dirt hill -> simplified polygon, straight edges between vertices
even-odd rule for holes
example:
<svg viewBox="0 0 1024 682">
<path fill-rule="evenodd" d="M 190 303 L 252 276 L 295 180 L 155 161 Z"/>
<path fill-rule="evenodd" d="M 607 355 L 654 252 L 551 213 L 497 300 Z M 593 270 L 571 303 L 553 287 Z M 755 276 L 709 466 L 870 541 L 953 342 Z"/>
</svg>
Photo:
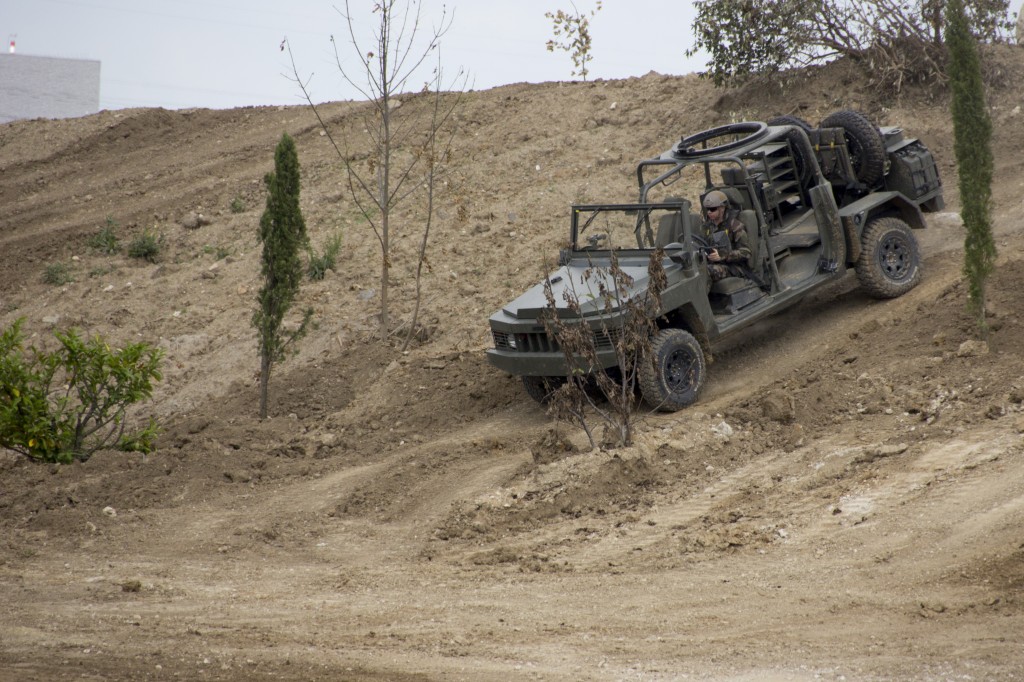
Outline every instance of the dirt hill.
<svg viewBox="0 0 1024 682">
<path fill-rule="evenodd" d="M 408 353 L 374 339 L 379 298 L 377 241 L 351 201 L 335 153 L 306 107 L 107 111 L 81 119 L 20 121 L 0 126 L 0 324 L 24 317 L 31 344 L 46 345 L 54 330 L 75 327 L 118 343 L 145 339 L 166 349 L 165 378 L 139 417 L 154 413 L 165 426 L 157 452 L 146 457 L 104 451 L 75 466 L 42 466 L 0 452 L 0 679 L 587 680 L 1011 679 L 1024 669 L 1024 407 L 1024 174 L 1024 50 L 1009 49 L 994 61 L 1002 86 L 991 91 L 996 171 L 993 205 L 999 260 L 989 287 L 991 338 L 978 344 L 966 311 L 949 97 L 939 90 L 881 100 L 855 69 L 841 64 L 800 74 L 783 90 L 718 91 L 693 76 L 509 86 L 465 95 L 450 175 L 439 194 L 424 286 L 424 330 Z M 647 418 L 632 448 L 587 452 L 578 433 L 561 449 L 542 410 L 484 360 L 490 312 L 537 280 L 565 237 L 570 202 L 633 200 L 635 161 L 661 152 L 681 135 L 730 121 L 790 113 L 815 122 L 845 107 L 863 111 L 880 125 L 900 125 L 935 151 L 944 175 L 947 209 L 918 234 L 925 256 L 925 282 L 901 299 L 879 302 L 862 294 L 853 276 L 717 350 L 705 396 L 693 410 Z M 316 246 L 340 230 L 345 244 L 335 273 L 303 285 L 302 302 L 316 310 L 318 326 L 271 383 L 272 419 L 257 420 L 256 341 L 250 321 L 259 284 L 257 228 L 275 145 L 283 131 L 296 138 L 303 171 L 303 211 Z M 399 325 L 409 317 L 420 206 L 410 204 L 400 217 L 392 294 Z M 158 263 L 96 252 L 87 241 L 110 224 L 124 242 L 149 229 L 164 239 Z M 336 103 L 322 112 L 362 153 L 356 103 Z M 58 286 L 43 280 L 56 264 L 74 279 Z M 401 106 L 424 107 L 416 95 Z"/>
</svg>

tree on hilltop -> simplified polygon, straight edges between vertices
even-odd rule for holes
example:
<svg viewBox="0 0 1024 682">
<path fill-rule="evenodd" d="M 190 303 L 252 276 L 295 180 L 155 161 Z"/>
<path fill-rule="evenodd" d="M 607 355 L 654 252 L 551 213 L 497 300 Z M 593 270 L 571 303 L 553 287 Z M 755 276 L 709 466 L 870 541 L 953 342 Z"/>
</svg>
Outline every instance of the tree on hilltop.
<svg viewBox="0 0 1024 682">
<path fill-rule="evenodd" d="M 590 18 L 603 8 L 601 0 L 597 0 L 595 8 L 588 13 L 579 11 L 572 2 L 573 9 L 571 13 L 560 9 L 554 12 L 545 12 L 545 17 L 551 20 L 554 38 L 547 41 L 546 49 L 553 53 L 556 49 L 570 53 L 575 68 L 570 75 L 578 75 L 586 82 L 589 71 L 587 65 L 592 59 L 592 40 L 590 32 Z"/>
<path fill-rule="evenodd" d="M 945 79 L 947 0 L 919 0 L 911 4 L 892 0 L 695 0 L 696 16 L 692 26 L 696 42 L 685 54 L 692 56 L 702 51 L 711 55 L 702 76 L 712 79 L 716 85 L 737 85 L 753 76 L 776 74 L 784 69 L 828 62 L 840 57 L 848 57 L 864 65 L 876 84 L 897 92 L 908 82 L 932 82 Z M 980 42 L 995 42 L 1008 39 L 1012 28 L 1008 0 L 976 0 L 963 14 L 968 29 Z"/>
<path fill-rule="evenodd" d="M 349 194 L 374 233 L 380 249 L 380 339 L 386 341 L 393 332 L 389 302 L 395 238 L 410 233 L 409 226 L 396 224 L 396 209 L 413 196 L 418 196 L 427 212 L 420 233 L 416 270 L 415 313 L 407 325 L 406 345 L 415 332 L 421 294 L 421 278 L 432 219 L 435 185 L 450 159 L 451 144 L 456 132 L 453 115 L 461 101 L 467 77 L 462 70 L 446 85 L 440 59 L 440 41 L 451 26 L 453 17 L 445 13 L 432 29 L 425 31 L 422 5 L 412 0 L 383 0 L 374 4 L 375 25 L 369 46 L 362 44 L 357 36 L 360 23 L 351 13 L 350 1 L 346 0 L 342 13 L 357 66 L 345 67 L 333 35 L 336 65 L 344 81 L 356 89 L 369 104 L 363 111 L 360 139 L 369 136 L 370 154 L 353 151 L 349 136 L 334 131 L 320 115 L 292 58 L 293 75 L 345 169 Z M 420 91 L 432 98 L 428 108 L 404 107 L 398 96 L 407 92 L 412 78 L 423 70 L 431 54 L 438 54 L 438 62 Z M 281 49 L 292 50 L 286 38 Z"/>
</svg>

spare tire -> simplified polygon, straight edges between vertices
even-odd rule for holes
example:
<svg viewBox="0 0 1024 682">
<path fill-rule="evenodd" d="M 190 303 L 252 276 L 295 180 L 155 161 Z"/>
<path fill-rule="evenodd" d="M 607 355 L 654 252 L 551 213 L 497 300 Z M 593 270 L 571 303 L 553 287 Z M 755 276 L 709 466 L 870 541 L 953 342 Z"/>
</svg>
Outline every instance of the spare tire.
<svg viewBox="0 0 1024 682">
<path fill-rule="evenodd" d="M 884 175 L 886 158 L 884 141 L 880 132 L 864 115 L 852 110 L 840 110 L 823 119 L 820 128 L 843 128 L 852 166 L 857 180 L 867 186 L 872 187 L 880 183 Z"/>
<path fill-rule="evenodd" d="M 770 126 L 787 125 L 794 125 L 802 128 L 808 133 L 813 127 L 806 121 L 798 116 L 790 115 L 779 115 L 769 119 L 766 123 Z"/>
<path fill-rule="evenodd" d="M 799 133 L 792 132 L 784 136 L 793 151 L 797 174 L 801 187 L 807 187 L 812 178 L 812 166 L 810 160 L 814 152 L 807 144 Z M 791 125 L 802 128 L 804 132 L 808 133 L 812 130 L 812 126 L 802 118 L 791 115 L 780 115 L 771 118 L 766 122 L 770 126 Z"/>
</svg>

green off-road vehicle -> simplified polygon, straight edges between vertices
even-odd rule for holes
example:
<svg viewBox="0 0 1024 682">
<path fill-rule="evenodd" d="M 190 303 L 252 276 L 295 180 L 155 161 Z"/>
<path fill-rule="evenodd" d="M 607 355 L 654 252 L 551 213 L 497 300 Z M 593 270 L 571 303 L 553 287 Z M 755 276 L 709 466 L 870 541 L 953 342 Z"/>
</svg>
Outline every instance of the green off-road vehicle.
<svg viewBox="0 0 1024 682">
<path fill-rule="evenodd" d="M 646 402 L 658 409 L 671 412 L 696 402 L 704 384 L 712 343 L 798 301 L 803 296 L 854 269 L 862 287 L 875 298 L 896 298 L 919 284 L 922 258 L 913 230 L 927 227 L 922 213 L 943 209 L 942 187 L 935 161 L 924 145 L 894 127 L 878 128 L 856 111 L 837 111 L 815 128 L 794 116 L 725 125 L 687 136 L 659 156 L 638 163 L 639 198 L 637 204 L 573 205 L 569 246 L 561 252 L 558 271 L 490 316 L 494 347 L 486 355 L 495 367 L 522 378 L 528 395 L 541 402 L 579 366 L 568 362 L 544 317 L 554 315 L 566 322 L 586 324 L 593 334 L 597 360 L 585 370 L 615 372 L 621 362 L 615 345 L 622 336 L 626 306 L 610 305 L 592 292 L 607 291 L 611 264 L 627 276 L 626 298 L 646 296 L 651 253 L 661 253 L 666 284 L 660 293 L 660 310 L 647 312 L 657 321 L 648 358 L 637 365 L 637 383 Z M 731 215 L 745 226 L 752 254 L 746 273 L 712 282 L 709 276 L 703 216 L 699 212 L 704 196 L 715 190 L 726 194 Z M 567 288 L 578 304 L 566 304 Z"/>
</svg>

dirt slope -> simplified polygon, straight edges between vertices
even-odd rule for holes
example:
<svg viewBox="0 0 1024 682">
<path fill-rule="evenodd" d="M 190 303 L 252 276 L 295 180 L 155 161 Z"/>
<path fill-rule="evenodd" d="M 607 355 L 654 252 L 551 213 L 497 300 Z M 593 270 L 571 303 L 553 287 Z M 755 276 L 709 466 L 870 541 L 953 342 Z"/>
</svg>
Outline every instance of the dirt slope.
<svg viewBox="0 0 1024 682">
<path fill-rule="evenodd" d="M 406 353 L 373 340 L 378 300 L 376 243 L 347 194 L 334 152 L 305 107 L 216 111 L 125 110 L 65 121 L 21 121 L 0 128 L 0 325 L 22 317 L 33 344 L 46 344 L 53 330 L 74 326 L 117 342 L 146 339 L 166 349 L 165 378 L 147 409 L 166 425 L 158 452 L 145 458 L 104 451 L 73 467 L 46 467 L 0 452 L 0 679 L 607 680 L 1012 679 L 1024 665 L 1024 358 L 1024 120 L 1017 86 L 991 92 L 997 173 L 993 202 L 999 261 L 990 285 L 992 335 L 987 345 L 975 344 L 960 277 L 961 243 L 948 99 L 941 93 L 910 93 L 902 101 L 880 101 L 854 70 L 838 65 L 807 73 L 783 92 L 720 92 L 691 76 L 511 86 L 466 94 L 450 177 L 440 193 L 425 285 L 425 338 Z M 926 281 L 902 299 L 880 302 L 862 295 L 853 276 L 717 350 L 706 395 L 693 410 L 646 419 L 634 447 L 613 452 L 556 448 L 547 419 L 512 380 L 486 365 L 487 315 L 536 279 L 563 239 L 569 202 L 632 199 L 635 160 L 659 153 L 680 135 L 732 120 L 793 113 L 815 122 L 837 108 L 859 108 L 881 125 L 902 125 L 937 153 L 944 176 L 948 209 L 919 234 L 925 255 Z M 296 138 L 304 175 L 303 207 L 314 244 L 341 230 L 345 247 L 336 273 L 303 287 L 302 304 L 314 306 L 320 324 L 272 381 L 273 419 L 257 420 L 256 343 L 249 323 L 258 286 L 257 224 L 274 146 L 284 130 Z M 110 219 L 125 242 L 148 228 L 164 236 L 159 263 L 101 255 L 86 244 Z M 408 319 L 419 205 L 401 216 L 392 295 L 398 320 Z M 361 145 L 353 103 L 325 107 L 331 124 Z M 997 56 L 1008 85 L 1024 80 L 1024 52 L 1016 48 Z M 58 287 L 43 282 L 48 265 L 66 264 L 75 280 Z M 194 212 L 210 221 L 194 229 L 182 226 Z"/>
</svg>

